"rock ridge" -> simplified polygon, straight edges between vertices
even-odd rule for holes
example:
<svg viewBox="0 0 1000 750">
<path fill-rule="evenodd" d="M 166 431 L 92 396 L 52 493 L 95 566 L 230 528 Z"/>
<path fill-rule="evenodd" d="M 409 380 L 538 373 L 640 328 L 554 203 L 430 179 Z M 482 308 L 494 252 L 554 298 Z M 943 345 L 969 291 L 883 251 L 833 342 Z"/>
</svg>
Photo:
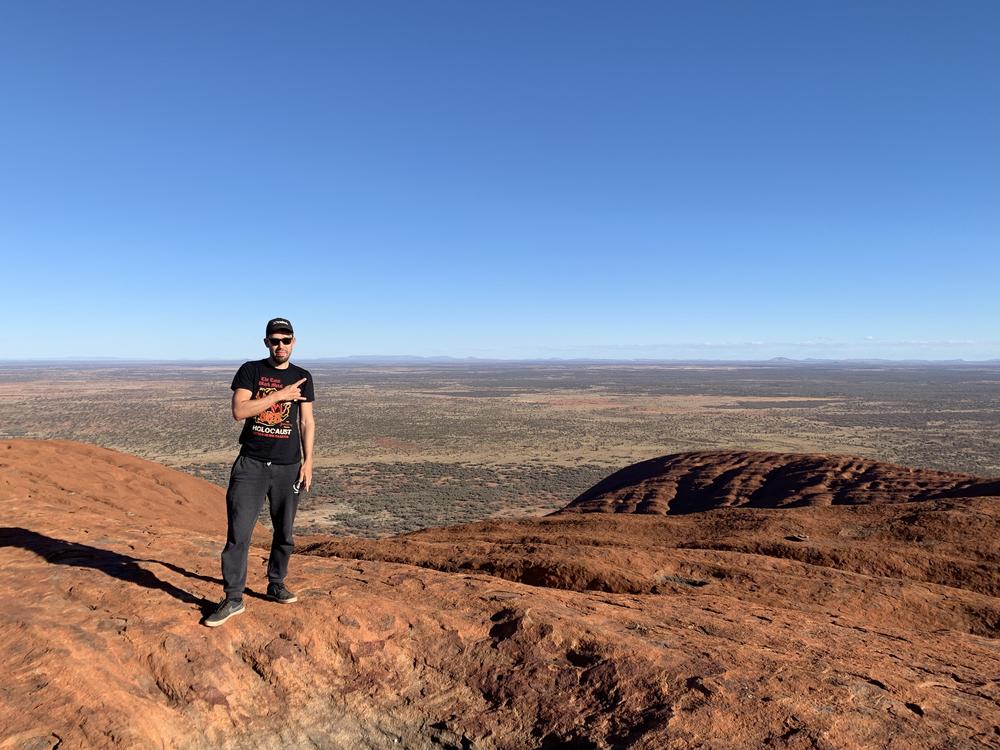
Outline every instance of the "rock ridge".
<svg viewBox="0 0 1000 750">
<path fill-rule="evenodd" d="M 628 466 L 614 473 L 580 495 L 557 513 L 598 512 L 658 514 L 685 514 L 726 507 L 769 508 L 896 503 L 959 497 L 998 496 L 998 483 L 964 474 L 906 467 L 850 456 L 730 451 L 700 451 L 666 455 Z"/>
</svg>

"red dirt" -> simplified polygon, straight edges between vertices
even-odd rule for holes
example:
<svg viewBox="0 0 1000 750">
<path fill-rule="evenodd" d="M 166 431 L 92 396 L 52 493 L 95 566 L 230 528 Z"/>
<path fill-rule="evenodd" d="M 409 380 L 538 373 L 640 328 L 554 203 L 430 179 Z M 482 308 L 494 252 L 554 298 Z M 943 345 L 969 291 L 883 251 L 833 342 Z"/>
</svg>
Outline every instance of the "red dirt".
<svg viewBox="0 0 1000 750">
<path fill-rule="evenodd" d="M 74 442 L 0 441 L 0 492 L 9 520 L 0 533 L 0 749 L 12 748 L 872 748 L 1000 748 L 1000 506 L 996 482 L 833 457 L 719 453 L 669 457 L 633 467 L 641 493 L 674 483 L 655 513 L 583 513 L 579 499 L 567 513 L 539 519 L 481 522 L 378 540 L 301 538 L 289 582 L 301 601 L 284 607 L 261 599 L 266 547 L 254 547 L 246 613 L 215 630 L 198 622 L 220 593 L 218 564 L 224 533 L 224 497 L 219 487 L 139 459 Z M 588 509 L 625 507 L 603 499 L 629 488 L 601 483 Z M 727 507 L 695 513 L 697 505 L 737 505 L 749 487 L 758 507 Z M 830 503 L 795 489 L 826 485 Z"/>
</svg>

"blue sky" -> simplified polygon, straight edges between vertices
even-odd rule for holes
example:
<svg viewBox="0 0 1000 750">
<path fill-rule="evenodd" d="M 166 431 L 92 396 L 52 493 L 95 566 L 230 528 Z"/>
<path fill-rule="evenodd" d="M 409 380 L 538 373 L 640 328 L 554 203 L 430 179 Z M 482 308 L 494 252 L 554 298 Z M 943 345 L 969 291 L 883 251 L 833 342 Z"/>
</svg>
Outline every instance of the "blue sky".
<svg viewBox="0 0 1000 750">
<path fill-rule="evenodd" d="M 775 356 L 1000 357 L 1000 4 L 993 2 L 691 2 L 69 3 L 4 3 L 0 12 L 0 236 L 15 337 L 0 357 L 110 356 L 209 359 L 257 356 L 264 321 L 281 314 L 297 324 L 299 358 L 364 354 L 753 358 Z"/>
</svg>

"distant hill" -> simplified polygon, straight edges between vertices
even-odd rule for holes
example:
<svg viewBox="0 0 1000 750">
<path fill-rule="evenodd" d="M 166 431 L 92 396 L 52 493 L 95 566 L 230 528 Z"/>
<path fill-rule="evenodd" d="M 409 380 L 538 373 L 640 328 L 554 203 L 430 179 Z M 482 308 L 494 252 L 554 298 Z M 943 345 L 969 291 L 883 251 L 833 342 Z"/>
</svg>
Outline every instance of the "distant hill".
<svg viewBox="0 0 1000 750">
<path fill-rule="evenodd" d="M 721 507 L 746 507 L 767 508 L 909 502 L 953 496 L 960 491 L 964 496 L 996 494 L 978 478 L 962 474 L 904 467 L 855 457 L 830 455 L 711 451 L 682 453 L 660 457 L 629 466 L 611 475 L 576 498 L 558 513 L 593 512 L 676 514 L 698 512 Z"/>
</svg>

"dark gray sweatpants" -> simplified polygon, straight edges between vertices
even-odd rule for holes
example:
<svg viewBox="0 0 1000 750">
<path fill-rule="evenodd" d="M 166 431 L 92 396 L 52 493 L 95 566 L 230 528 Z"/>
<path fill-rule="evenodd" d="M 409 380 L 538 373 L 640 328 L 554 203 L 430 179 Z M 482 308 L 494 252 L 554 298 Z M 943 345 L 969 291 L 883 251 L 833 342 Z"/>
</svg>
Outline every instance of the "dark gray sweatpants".
<svg viewBox="0 0 1000 750">
<path fill-rule="evenodd" d="M 299 496 L 292 491 L 298 476 L 301 464 L 275 464 L 240 455 L 233 465 L 226 498 L 228 521 L 227 541 L 221 556 L 225 596 L 232 599 L 241 599 L 246 583 L 249 545 L 253 529 L 266 499 L 269 499 L 273 533 L 267 572 L 269 583 L 282 583 L 287 575 L 289 558 L 293 548 L 293 526 Z"/>
</svg>

